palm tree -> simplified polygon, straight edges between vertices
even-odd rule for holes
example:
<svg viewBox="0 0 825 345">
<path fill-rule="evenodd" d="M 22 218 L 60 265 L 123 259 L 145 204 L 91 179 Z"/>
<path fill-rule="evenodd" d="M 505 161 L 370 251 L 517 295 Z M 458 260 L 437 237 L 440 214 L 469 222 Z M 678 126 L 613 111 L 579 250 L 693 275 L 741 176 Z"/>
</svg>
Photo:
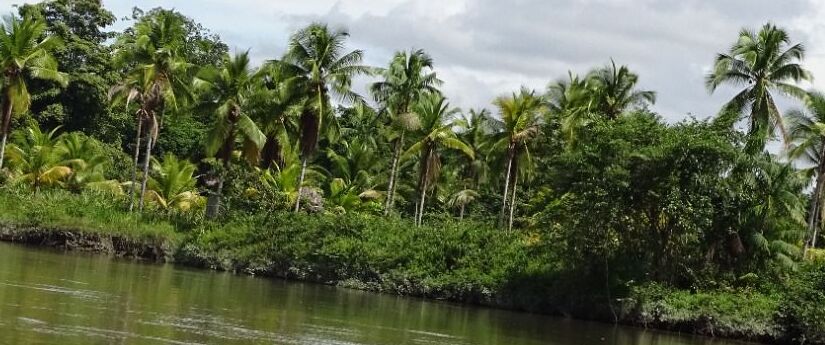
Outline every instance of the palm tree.
<svg viewBox="0 0 825 345">
<path fill-rule="evenodd" d="M 77 192 L 84 190 L 94 190 L 100 192 L 104 192 L 113 195 L 120 195 L 124 193 L 121 184 L 116 180 L 106 178 L 105 174 L 109 157 L 102 154 L 99 142 L 78 132 L 72 132 L 62 136 L 58 144 L 60 153 L 66 165 L 70 167 L 72 171 L 66 182 L 66 187 L 70 190 Z"/>
<path fill-rule="evenodd" d="M 460 111 L 456 108 L 451 108 L 450 105 L 440 93 L 430 93 L 421 98 L 413 107 L 413 112 L 419 116 L 421 125 L 420 134 L 423 136 L 403 153 L 402 158 L 408 158 L 415 154 L 419 154 L 419 176 L 418 187 L 420 196 L 416 205 L 415 220 L 416 225 L 421 225 L 426 198 L 427 191 L 436 181 L 441 168 L 441 160 L 438 150 L 441 146 L 462 151 L 468 156 L 473 157 L 474 153 L 468 145 L 459 139 L 453 128 L 457 126 L 454 116 Z"/>
<path fill-rule="evenodd" d="M 236 55 L 234 58 L 226 57 L 223 65 L 220 69 L 214 68 L 205 68 L 199 73 L 194 82 L 195 90 L 199 92 L 203 102 L 214 108 L 215 118 L 206 140 L 206 154 L 217 158 L 225 167 L 229 164 L 237 142 L 241 142 L 241 155 L 253 164 L 258 163 L 259 153 L 265 142 L 266 138 L 255 122 L 249 117 L 247 108 L 249 96 L 263 88 L 251 67 L 247 51 Z M 223 178 L 218 177 L 218 184 L 215 192 L 210 195 L 207 207 L 207 217 L 212 218 L 217 216 L 223 184 Z"/>
<path fill-rule="evenodd" d="M 291 37 L 284 61 L 298 69 L 305 80 L 305 86 L 309 95 L 311 106 L 305 108 L 300 118 L 302 171 L 299 178 L 299 195 L 295 204 L 295 212 L 300 211 L 300 188 L 302 188 L 308 157 L 315 152 L 320 132 L 334 120 L 330 102 L 330 91 L 342 100 L 351 101 L 361 98 L 351 90 L 352 78 L 357 75 L 370 73 L 369 68 L 360 65 L 364 53 L 360 50 L 345 52 L 345 41 L 349 34 L 344 30 L 331 30 L 324 24 L 315 23 L 298 31 Z"/>
<path fill-rule="evenodd" d="M 494 138 L 498 129 L 496 127 L 497 121 L 493 119 L 488 109 L 477 110 L 471 109 L 464 117 L 460 124 L 461 130 L 460 137 L 474 153 L 465 166 L 463 174 L 465 179 L 469 181 L 469 186 L 465 184 L 465 188 L 471 188 L 478 189 L 482 183 L 487 181 L 489 173 L 489 167 L 487 157 L 486 157 L 495 141 L 490 138 Z"/>
<path fill-rule="evenodd" d="M 181 18 L 173 13 L 162 11 L 156 16 L 147 16 L 136 24 L 132 33 L 121 36 L 115 56 L 115 64 L 126 71 L 126 76 L 122 83 L 112 88 L 110 94 L 118 100 L 126 100 L 127 104 L 133 101 L 140 105 L 137 115 L 137 130 L 134 160 L 136 164 L 132 176 L 132 187 L 130 193 L 130 211 L 134 205 L 134 192 L 141 139 L 143 125 L 147 127 L 143 173 L 138 207 L 142 210 L 145 191 L 149 176 L 149 164 L 151 160 L 151 152 L 159 130 L 159 118 L 167 107 L 177 108 L 179 98 L 188 99 L 189 91 L 191 64 L 183 60 L 181 51 L 185 34 L 184 23 Z"/>
<path fill-rule="evenodd" d="M 805 246 L 805 251 L 816 246 L 817 233 L 820 226 L 823 202 L 823 188 L 825 188 L 825 95 L 818 92 L 810 92 L 805 100 L 805 110 L 797 109 L 792 110 L 787 114 L 790 124 L 789 134 L 792 141 L 788 154 L 791 159 L 804 159 L 815 165 L 810 170 L 814 178 L 814 188 L 811 195 L 808 215 L 807 228 L 809 236 Z"/>
<path fill-rule="evenodd" d="M 464 189 L 451 195 L 448 201 L 448 205 L 452 208 L 459 207 L 459 219 L 463 220 L 465 212 L 466 205 L 471 203 L 480 197 L 479 193 L 472 189 Z"/>
<path fill-rule="evenodd" d="M 508 195 L 512 182 L 512 198 L 510 198 L 510 215 L 508 229 L 512 229 L 512 225 L 519 167 L 517 163 L 521 154 L 528 153 L 527 144 L 538 135 L 540 128 L 541 114 L 543 105 L 541 98 L 536 95 L 534 91 L 523 89 L 518 93 L 513 93 L 511 97 L 499 97 L 494 103 L 499 109 L 504 136 L 495 146 L 505 148 L 507 164 L 505 178 L 505 182 L 500 220 L 502 224 L 508 204 Z"/>
<path fill-rule="evenodd" d="M 273 164 L 281 166 L 284 164 L 284 144 L 288 142 L 290 135 L 298 132 L 298 119 L 308 101 L 303 83 L 303 79 L 296 69 L 280 61 L 274 60 L 268 62 L 261 67 L 260 73 L 263 80 L 263 87 L 251 95 L 249 111 L 251 116 L 259 126 L 267 138 L 261 153 L 261 164 L 263 168 L 270 168 Z"/>
<path fill-rule="evenodd" d="M 590 72 L 587 77 L 587 85 L 591 93 L 593 107 L 609 119 L 615 119 L 631 106 L 642 106 L 655 103 L 656 95 L 655 91 L 637 90 L 636 85 L 638 81 L 638 75 L 632 72 L 624 65 L 617 67 L 614 61 L 611 58 L 611 63 L 603 67 Z"/>
<path fill-rule="evenodd" d="M 203 202 L 203 198 L 198 193 L 196 187 L 196 179 L 194 176 L 196 169 L 195 165 L 185 160 L 181 160 L 171 154 L 165 154 L 162 163 L 153 158 L 152 163 L 153 173 L 149 181 L 149 189 L 147 193 L 147 199 L 155 204 L 162 209 L 168 210 L 171 209 L 185 212 L 202 206 Z"/>
<path fill-rule="evenodd" d="M 744 236 L 749 248 L 755 251 L 765 253 L 774 261 L 782 266 L 794 266 L 797 258 L 801 257 L 801 251 L 797 244 L 805 239 L 804 228 L 804 202 L 802 192 L 805 186 L 805 180 L 800 172 L 789 163 L 780 163 L 765 153 L 755 157 L 752 186 L 756 203 L 749 209 L 744 211 L 750 215 L 744 218 L 752 222 L 741 227 L 745 232 Z"/>
<path fill-rule="evenodd" d="M 737 41 L 728 52 L 717 55 L 714 70 L 706 77 L 706 85 L 710 92 L 714 92 L 721 84 L 745 85 L 745 89 L 736 94 L 723 108 L 721 114 L 725 118 L 732 116 L 747 116 L 749 124 L 748 135 L 748 151 L 755 152 L 763 150 L 766 140 L 774 134 L 777 128 L 787 140 L 787 133 L 784 127 L 783 119 L 773 97 L 774 92 L 799 98 L 804 97 L 805 92 L 793 83 L 811 79 L 811 74 L 800 65 L 800 61 L 804 58 L 805 50 L 801 44 L 792 44 L 786 31 L 769 23 L 764 25 L 757 34 L 745 28 L 741 30 Z"/>
<path fill-rule="evenodd" d="M 408 52 L 397 52 L 392 59 L 388 68 L 382 72 L 384 80 L 375 83 L 370 87 L 375 100 L 382 104 L 390 115 L 392 134 L 392 141 L 394 146 L 388 188 L 388 193 L 385 206 L 385 215 L 393 209 L 395 191 L 397 187 L 396 181 L 399 170 L 399 160 L 404 144 L 405 133 L 417 129 L 417 124 L 410 112 L 412 107 L 424 94 L 439 92 L 436 88 L 441 82 L 433 71 L 433 59 L 421 49 Z"/>
<path fill-rule="evenodd" d="M 11 145 L 7 153 L 12 171 L 12 182 L 17 183 L 26 183 L 31 185 L 36 192 L 40 191 L 42 186 L 50 186 L 61 185 L 72 172 L 71 168 L 64 160 L 60 150 L 60 139 L 56 134 L 58 127 L 49 132 L 42 132 L 39 127 L 34 126 L 16 134 L 15 143 Z"/>
<path fill-rule="evenodd" d="M 375 134 L 385 129 L 382 120 L 382 116 L 366 102 L 357 102 L 351 107 L 343 108 L 341 112 L 341 120 L 342 124 L 341 131 L 341 136 L 348 139 L 354 145 L 363 145 L 376 150 L 379 146 L 378 136 Z"/>
<path fill-rule="evenodd" d="M 46 24 L 42 21 L 29 16 L 19 18 L 12 16 L 6 16 L 0 28 L 0 67 L 3 75 L 0 108 L 2 115 L 0 123 L 0 169 L 2 169 L 5 155 L 5 149 L 10 129 L 12 114 L 17 113 L 22 113 L 28 110 L 31 100 L 26 81 L 27 76 L 40 79 L 56 81 L 63 86 L 67 85 L 68 81 L 67 75 L 58 71 L 58 65 L 51 52 L 62 44 L 56 36 L 46 35 Z"/>
<path fill-rule="evenodd" d="M 555 81 L 548 86 L 546 95 L 549 111 L 557 115 L 561 120 L 561 130 L 564 135 L 568 146 L 572 147 L 575 143 L 578 130 L 584 126 L 590 118 L 594 107 L 595 100 L 594 93 L 595 89 L 589 82 L 588 78 L 580 78 L 571 72 L 568 72 L 568 78 Z"/>
</svg>

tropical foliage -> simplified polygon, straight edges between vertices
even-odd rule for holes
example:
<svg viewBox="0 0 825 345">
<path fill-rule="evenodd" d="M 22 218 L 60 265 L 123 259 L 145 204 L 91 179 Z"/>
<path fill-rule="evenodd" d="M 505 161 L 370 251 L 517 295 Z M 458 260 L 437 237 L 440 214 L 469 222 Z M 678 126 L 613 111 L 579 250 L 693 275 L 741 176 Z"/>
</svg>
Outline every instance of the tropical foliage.
<svg viewBox="0 0 825 345">
<path fill-rule="evenodd" d="M 310 226 L 317 215 L 326 228 L 337 224 L 323 217 L 351 216 L 358 227 L 379 219 L 393 228 L 369 227 L 369 235 L 391 242 L 395 232 L 410 242 L 426 231 L 433 248 L 421 255 L 449 270 L 458 269 L 458 250 L 436 242 L 441 223 L 453 230 L 442 234 L 480 244 L 488 238 L 517 241 L 521 256 L 542 258 L 510 276 L 498 275 L 496 281 L 511 283 L 521 278 L 568 292 L 587 285 L 589 294 L 611 302 L 628 295 L 636 283 L 664 284 L 676 289 L 735 288 L 753 274 L 770 283 L 788 278 L 821 248 L 825 171 L 825 99 L 818 91 L 803 92 L 798 83 L 812 77 L 802 65 L 805 50 L 781 28 L 769 23 L 756 32 L 743 28 L 730 50 L 717 56 L 706 88 L 742 87 L 713 119 L 666 122 L 654 109 L 657 93 L 642 88 L 644 76 L 612 60 L 580 76 L 572 72 L 550 83 L 545 90 L 519 89 L 491 100 L 489 109 L 459 110 L 442 89 L 434 59 L 423 48 L 397 52 L 382 68 L 364 65 L 365 52 L 350 46 L 349 32 L 314 22 L 291 35 L 282 54 L 257 63 L 248 50 L 231 55 L 220 38 L 173 9 L 136 10 L 127 30 L 109 33 L 104 30 L 114 19 L 98 0 L 64 0 L 20 7 L 20 16 L 9 16 L 0 30 L 2 135 L 11 134 L 7 149 L 0 149 L 2 188 L 24 188 L 35 193 L 104 193 L 126 210 L 156 217 L 185 217 L 193 222 L 212 224 L 269 216 Z M 266 231 L 229 231 L 225 235 L 267 246 Z M 766 153 L 765 146 L 779 132 L 788 147 Z M 776 96 L 790 96 L 801 108 L 785 112 Z M 290 234 L 311 234 L 318 229 L 289 228 Z M 395 263 L 370 256 L 383 270 Z M 746 132 L 735 129 L 741 118 L 748 119 Z M 357 234 L 347 236 L 347 243 L 362 243 Z M 481 255 L 488 249 L 472 247 Z"/>
</svg>

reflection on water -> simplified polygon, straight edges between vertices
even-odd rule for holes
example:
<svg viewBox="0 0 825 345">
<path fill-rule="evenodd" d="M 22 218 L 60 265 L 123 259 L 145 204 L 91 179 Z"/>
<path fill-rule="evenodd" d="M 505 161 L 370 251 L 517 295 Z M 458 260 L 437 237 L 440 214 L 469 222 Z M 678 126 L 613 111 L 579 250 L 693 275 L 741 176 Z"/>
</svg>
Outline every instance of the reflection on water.
<svg viewBox="0 0 825 345">
<path fill-rule="evenodd" d="M 380 344 L 461 344 L 640 345 L 663 345 L 732 344 L 720 341 L 527 314 L 480 308 L 466 307 L 322 286 L 278 281 L 206 271 L 189 270 L 167 265 L 154 265 L 114 260 L 99 256 L 57 253 L 0 243 L 0 344 L 327 344 L 331 345 Z"/>
</svg>

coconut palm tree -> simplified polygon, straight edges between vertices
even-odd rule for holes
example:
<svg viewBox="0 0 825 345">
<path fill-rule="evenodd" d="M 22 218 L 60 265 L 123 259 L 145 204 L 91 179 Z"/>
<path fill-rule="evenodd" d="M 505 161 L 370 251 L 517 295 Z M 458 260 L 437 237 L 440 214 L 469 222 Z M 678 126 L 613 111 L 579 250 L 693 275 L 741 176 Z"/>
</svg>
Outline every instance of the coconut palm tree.
<svg viewBox="0 0 825 345">
<path fill-rule="evenodd" d="M 147 199 L 155 204 L 160 208 L 166 210 L 176 210 L 185 212 L 197 208 L 202 207 L 204 202 L 202 197 L 198 194 L 196 187 L 196 179 L 194 176 L 196 169 L 195 165 L 186 160 L 181 160 L 171 154 L 166 154 L 161 162 L 154 158 L 152 160 L 152 166 L 153 170 L 148 184 Z"/>
<path fill-rule="evenodd" d="M 66 180 L 66 187 L 70 190 L 76 192 L 83 190 L 92 190 L 107 193 L 113 195 L 120 195 L 124 193 L 121 184 L 116 180 L 106 178 L 105 173 L 110 158 L 102 154 L 99 142 L 89 137 L 78 132 L 73 132 L 61 136 L 60 140 L 58 144 L 60 153 L 66 165 L 72 169 L 71 173 Z"/>
<path fill-rule="evenodd" d="M 55 81 L 64 86 L 68 83 L 67 75 L 58 71 L 58 65 L 51 53 L 62 44 L 56 36 L 46 35 L 46 24 L 42 21 L 29 16 L 21 18 L 13 16 L 6 16 L 0 28 L 0 69 L 3 69 L 0 108 L 2 115 L 0 122 L 0 169 L 2 169 L 5 155 L 5 148 L 10 131 L 11 119 L 13 114 L 27 111 L 31 102 L 31 97 L 28 91 L 26 77 Z"/>
<path fill-rule="evenodd" d="M 151 160 L 151 152 L 159 130 L 159 118 L 166 108 L 177 109 L 179 101 L 185 100 L 189 97 L 192 65 L 184 60 L 181 52 L 185 35 L 184 23 L 181 18 L 173 13 L 161 11 L 158 15 L 145 17 L 137 23 L 130 34 L 122 35 L 116 45 L 114 64 L 126 72 L 123 82 L 110 89 L 110 95 L 117 100 L 126 100 L 126 103 L 136 102 L 140 105 L 137 114 L 137 132 L 134 159 L 137 163 L 141 143 L 140 139 L 144 125 L 147 129 L 142 179 L 138 206 L 142 210 L 145 191 L 149 176 L 149 164 Z M 137 165 L 135 163 L 130 194 L 130 211 L 134 205 L 134 193 Z"/>
<path fill-rule="evenodd" d="M 823 204 L 823 188 L 825 188 L 825 95 L 819 92 L 810 92 L 805 99 L 805 109 L 795 109 L 788 112 L 787 117 L 790 123 L 789 133 L 792 140 L 788 154 L 791 159 L 802 159 L 814 165 L 809 170 L 814 180 L 814 188 L 811 195 L 809 207 L 807 224 L 808 236 L 805 247 L 805 251 L 816 246 L 817 233 L 820 226 Z"/>
<path fill-rule="evenodd" d="M 345 51 L 345 41 L 349 34 L 344 30 L 332 30 L 323 24 L 315 23 L 297 32 L 290 38 L 288 49 L 283 61 L 290 64 L 299 70 L 299 74 L 303 76 L 306 89 L 309 96 L 308 106 L 303 111 L 300 119 L 301 137 L 300 148 L 302 159 L 302 172 L 299 177 L 299 189 L 302 188 L 308 157 L 315 152 L 318 140 L 322 130 L 330 126 L 334 119 L 330 101 L 330 93 L 337 95 L 341 100 L 353 101 L 361 98 L 351 90 L 352 77 L 369 73 L 370 69 L 361 65 L 363 54 L 362 50 Z M 299 212 L 301 198 L 297 197 L 295 205 L 295 212 Z"/>
<path fill-rule="evenodd" d="M 569 147 L 574 146 L 578 130 L 581 128 L 590 120 L 596 99 L 594 89 L 588 81 L 588 78 L 580 78 L 569 70 L 567 79 L 561 79 L 554 82 L 548 86 L 546 95 L 549 111 L 557 115 L 561 120 L 561 130 Z"/>
<path fill-rule="evenodd" d="M 415 223 L 420 226 L 422 221 L 427 192 L 436 181 L 441 168 L 441 159 L 439 153 L 441 147 L 459 150 L 472 158 L 475 154 L 468 145 L 459 139 L 453 128 L 458 125 L 454 115 L 459 114 L 459 109 L 451 107 L 445 98 L 439 93 L 431 93 L 422 97 L 414 106 L 412 110 L 420 118 L 421 128 L 418 132 L 422 137 L 403 153 L 402 158 L 406 159 L 415 155 L 419 155 L 419 171 L 418 192 L 420 196 L 416 205 Z"/>
<path fill-rule="evenodd" d="M 392 131 L 391 136 L 393 151 L 388 188 L 388 193 L 385 205 L 385 215 L 393 209 L 395 192 L 397 185 L 396 181 L 399 170 L 399 159 L 404 146 L 405 134 L 418 128 L 416 117 L 410 114 L 411 108 L 425 94 L 438 92 L 437 88 L 441 83 L 433 71 L 433 60 L 424 50 L 418 50 L 412 50 L 408 53 L 404 51 L 398 52 L 394 55 L 388 68 L 382 71 L 384 80 L 374 83 L 371 87 L 371 91 L 376 101 L 383 105 L 390 118 Z"/>
<path fill-rule="evenodd" d="M 263 87 L 251 95 L 249 111 L 251 116 L 259 126 L 267 138 L 261 153 L 261 164 L 263 168 L 269 168 L 274 164 L 280 166 L 284 165 L 284 146 L 289 140 L 290 136 L 297 133 L 299 128 L 297 121 L 308 101 L 303 83 L 304 81 L 298 70 L 280 61 L 274 60 L 263 65 L 259 73 L 263 80 Z"/>
<path fill-rule="evenodd" d="M 474 153 L 473 157 L 467 156 L 468 160 L 463 170 L 463 176 L 470 183 L 464 187 L 469 188 L 477 189 L 488 180 L 489 170 L 487 155 L 495 141 L 494 139 L 499 129 L 495 126 L 499 123 L 491 117 L 489 110 L 485 109 L 477 110 L 471 109 L 464 117 L 459 126 L 461 130 L 459 135 L 462 141 L 466 143 Z"/>
<path fill-rule="evenodd" d="M 341 112 L 341 136 L 348 139 L 353 145 L 364 145 L 374 150 L 379 148 L 379 137 L 375 133 L 385 130 L 382 116 L 366 102 L 357 102 L 351 107 L 343 108 Z"/>
<path fill-rule="evenodd" d="M 611 63 L 603 67 L 590 72 L 587 77 L 587 86 L 590 91 L 592 99 L 592 106 L 598 111 L 609 119 L 615 119 L 625 111 L 633 106 L 642 106 L 655 103 L 656 99 L 656 94 L 654 91 L 638 90 L 636 88 L 638 81 L 638 75 L 632 72 L 624 65 L 617 67 L 616 63 L 611 58 Z"/>
<path fill-rule="evenodd" d="M 454 208 L 459 208 L 459 219 L 462 220 L 464 219 L 466 205 L 471 203 L 481 196 L 478 192 L 472 189 L 463 189 L 451 195 L 447 203 L 449 207 Z"/>
<path fill-rule="evenodd" d="M 500 220 L 502 225 L 508 203 L 508 195 L 512 184 L 512 198 L 510 198 L 510 215 L 508 229 L 512 229 L 512 224 L 517 184 L 517 178 L 519 169 L 518 162 L 521 155 L 529 152 L 527 146 L 539 133 L 543 102 L 532 90 L 523 89 L 518 93 L 514 93 L 509 97 L 500 97 L 496 99 L 495 104 L 499 109 L 501 118 L 500 122 L 504 135 L 495 145 L 504 149 L 506 153 L 506 167 L 505 182 Z"/>
<path fill-rule="evenodd" d="M 62 185 L 72 172 L 71 167 L 64 161 L 59 144 L 61 139 L 56 135 L 59 127 L 49 132 L 42 132 L 39 127 L 33 126 L 15 134 L 14 144 L 10 145 L 7 155 L 9 159 L 13 183 L 28 183 L 37 192 L 44 186 L 55 186 Z"/>
<path fill-rule="evenodd" d="M 750 152 L 757 152 L 763 150 L 765 143 L 778 129 L 783 136 L 787 138 L 782 116 L 775 102 L 774 93 L 803 98 L 806 92 L 793 83 L 811 79 L 811 74 L 799 64 L 806 54 L 802 44 L 792 44 L 786 31 L 768 22 L 763 26 L 757 34 L 747 29 L 742 29 L 736 42 L 728 51 L 717 55 L 713 71 L 706 77 L 706 86 L 710 92 L 714 92 L 720 85 L 727 84 L 735 86 L 744 85 L 744 89 L 737 93 L 723 108 L 721 114 L 725 118 L 732 116 L 741 117 L 748 117 L 748 143 L 747 147 Z"/>
<path fill-rule="evenodd" d="M 248 108 L 248 101 L 251 95 L 259 91 L 262 87 L 260 79 L 251 68 L 247 51 L 232 57 L 226 57 L 223 66 L 219 68 L 204 68 L 195 79 L 194 86 L 205 104 L 214 109 L 214 120 L 206 138 L 206 154 L 217 158 L 226 167 L 230 162 L 237 142 L 241 142 L 241 155 L 253 164 L 258 163 L 260 150 L 264 145 L 266 138 L 255 122 L 250 118 Z M 218 176 L 217 188 L 214 193 L 210 194 L 206 212 L 209 218 L 217 217 L 224 180 Z"/>
<path fill-rule="evenodd" d="M 804 241 L 805 235 L 804 231 L 805 227 L 803 191 L 806 183 L 801 173 L 789 163 L 780 163 L 770 157 L 766 152 L 755 157 L 752 187 L 757 201 L 750 209 L 744 210 L 748 215 L 745 219 L 749 220 L 750 224 L 745 224 L 741 228 L 744 233 L 745 242 L 750 250 L 764 253 L 772 260 L 781 266 L 792 267 L 802 253 L 797 243 Z"/>
</svg>

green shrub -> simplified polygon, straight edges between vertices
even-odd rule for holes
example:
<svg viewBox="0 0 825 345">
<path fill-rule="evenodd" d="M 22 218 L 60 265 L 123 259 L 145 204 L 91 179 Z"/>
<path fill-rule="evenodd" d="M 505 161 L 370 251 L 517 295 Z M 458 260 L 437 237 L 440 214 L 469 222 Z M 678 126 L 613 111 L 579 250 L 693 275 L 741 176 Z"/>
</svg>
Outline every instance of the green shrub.
<svg viewBox="0 0 825 345">
<path fill-rule="evenodd" d="M 814 343 L 818 344 L 825 343 L 825 302 L 825 264 L 812 264 L 805 267 L 788 281 L 781 304 L 780 318 L 785 330 L 785 336 L 789 342 L 805 344 Z"/>
</svg>

